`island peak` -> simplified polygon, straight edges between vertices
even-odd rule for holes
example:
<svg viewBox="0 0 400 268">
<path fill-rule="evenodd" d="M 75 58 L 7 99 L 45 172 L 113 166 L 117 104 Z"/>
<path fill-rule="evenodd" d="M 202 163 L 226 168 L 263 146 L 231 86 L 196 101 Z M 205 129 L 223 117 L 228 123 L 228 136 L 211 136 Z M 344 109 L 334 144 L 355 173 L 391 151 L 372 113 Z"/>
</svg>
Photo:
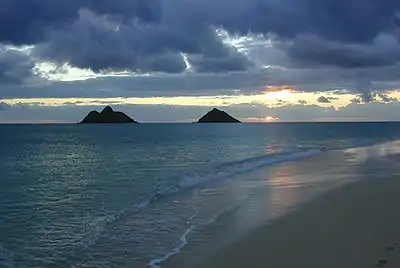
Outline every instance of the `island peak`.
<svg viewBox="0 0 400 268">
<path fill-rule="evenodd" d="M 106 106 L 100 113 L 97 111 L 92 111 L 88 113 L 88 114 L 80 123 L 84 124 L 87 123 L 139 123 L 122 112 L 116 111 L 113 110 L 110 106 Z"/>
<path fill-rule="evenodd" d="M 113 113 L 114 111 L 111 106 L 106 106 L 101 112 L 101 114 Z"/>
<path fill-rule="evenodd" d="M 198 120 L 198 123 L 241 123 L 239 120 L 233 117 L 224 111 L 217 109 L 218 108 L 213 108 L 212 110 L 208 112 L 208 113 Z"/>
</svg>

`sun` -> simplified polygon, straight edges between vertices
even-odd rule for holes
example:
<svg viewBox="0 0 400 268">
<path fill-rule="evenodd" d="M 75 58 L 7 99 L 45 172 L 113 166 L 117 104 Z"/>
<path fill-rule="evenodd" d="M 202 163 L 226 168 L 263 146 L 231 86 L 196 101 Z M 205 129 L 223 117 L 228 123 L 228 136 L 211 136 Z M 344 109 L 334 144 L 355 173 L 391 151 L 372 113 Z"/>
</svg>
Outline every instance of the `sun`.
<svg viewBox="0 0 400 268">
<path fill-rule="evenodd" d="M 282 91 L 271 92 L 267 92 L 266 94 L 268 99 L 280 99 L 282 100 L 290 98 L 290 97 L 292 94 L 292 92 L 288 90 L 280 90 Z"/>
<path fill-rule="evenodd" d="M 279 100 L 284 100 L 290 98 L 293 92 L 294 94 L 295 90 L 287 86 L 268 86 L 266 87 L 265 88 L 265 94 L 267 98 L 267 99 L 274 100 L 281 99 Z"/>
</svg>

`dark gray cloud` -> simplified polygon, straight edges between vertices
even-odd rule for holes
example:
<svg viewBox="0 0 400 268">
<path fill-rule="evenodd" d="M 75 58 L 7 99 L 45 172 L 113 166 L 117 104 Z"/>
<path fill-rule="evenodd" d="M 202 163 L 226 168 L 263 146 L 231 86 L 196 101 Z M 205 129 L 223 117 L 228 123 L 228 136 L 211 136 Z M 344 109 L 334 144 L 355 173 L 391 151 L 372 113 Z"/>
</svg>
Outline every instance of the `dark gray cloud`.
<svg viewBox="0 0 400 268">
<path fill-rule="evenodd" d="M 395 65 L 400 57 L 398 40 L 396 34 L 400 25 L 398 15 L 400 2 L 393 0 L 376 1 L 372 0 L 302 0 L 234 0 L 207 0 L 199 1 L 177 0 L 172 1 L 152 0 L 145 1 L 139 0 L 73 0 L 69 1 L 53 0 L 2 0 L 0 4 L 0 42 L 8 44 L 38 44 L 36 55 L 59 62 L 69 62 L 75 66 L 89 68 L 98 71 L 110 69 L 126 69 L 145 72 L 157 71 L 170 72 L 181 72 L 185 66 L 180 52 L 194 56 L 193 69 L 202 72 L 234 71 L 247 69 L 252 66 L 247 59 L 229 48 L 215 35 L 214 27 L 222 27 L 232 33 L 246 34 L 250 32 L 255 33 L 272 34 L 285 45 L 281 49 L 285 51 L 295 64 L 304 67 L 323 65 L 351 68 L 363 68 Z"/>
<path fill-rule="evenodd" d="M 38 97 L 127 97 L 181 96 L 253 94 L 263 92 L 266 85 L 286 85 L 300 91 L 314 92 L 335 91 L 339 94 L 348 92 L 360 94 L 353 104 L 340 110 L 307 105 L 306 101 L 300 101 L 299 105 L 274 108 L 249 104 L 230 106 L 225 110 L 243 118 L 273 116 L 288 121 L 324 120 L 320 116 L 346 120 L 397 120 L 399 106 L 397 100 L 388 96 L 386 90 L 400 89 L 400 69 L 399 18 L 400 2 L 392 0 L 240 0 L 168 0 L 1 0 L 0 8 L 0 98 Z M 121 77 L 102 77 L 85 81 L 63 82 L 40 81 L 40 84 L 24 84 L 34 78 L 35 61 L 47 60 L 61 65 L 66 62 L 73 66 L 90 69 L 99 73 L 111 70 L 128 70 L 153 74 L 149 76 Z M 65 107 L 42 107 L 10 106 L 0 102 L 0 121 L 16 121 L 49 120 L 75 122 L 83 117 L 91 107 L 81 107 L 72 102 Z M 197 118 L 206 112 L 208 108 L 196 107 L 128 105 L 117 107 L 141 121 L 189 121 Z M 221 27 L 231 34 L 245 35 L 249 33 L 265 35 L 255 42 L 243 42 L 242 50 L 229 45 L 214 31 Z M 30 56 L 16 50 L 4 49 L 4 45 L 35 45 Z M 190 72 L 182 73 L 187 67 L 185 59 L 191 64 Z M 272 44 L 265 42 L 266 36 L 272 38 Z M 321 101 L 327 103 L 332 99 L 326 98 Z"/>
<path fill-rule="evenodd" d="M 0 84 L 6 85 L 17 84 L 17 85 L 23 83 L 27 79 L 33 77 L 33 72 L 34 62 L 25 54 L 19 51 L 6 49 L 0 45 Z"/>
<path fill-rule="evenodd" d="M 259 93 L 264 85 L 290 85 L 298 90 L 311 91 L 345 90 L 360 93 L 360 102 L 371 102 L 377 99 L 383 102 L 394 101 L 389 98 L 376 96 L 389 89 L 399 88 L 400 58 L 399 30 L 400 24 L 400 2 L 392 0 L 377 1 L 373 0 L 234 0 L 205 0 L 201 1 L 179 0 L 166 1 L 162 0 L 72 0 L 68 1 L 54 0 L 1 0 L 0 5 L 0 44 L 35 45 L 31 58 L 21 52 L 0 50 L 0 83 L 7 84 L 0 89 L 0 97 L 85 97 L 207 95 L 231 93 L 239 87 L 244 94 Z M 144 73 L 151 72 L 181 73 L 187 68 L 185 57 L 189 60 L 191 71 L 199 73 L 211 73 L 234 72 L 233 76 L 195 76 L 164 78 L 155 77 L 109 78 L 100 78 L 83 82 L 45 84 L 37 87 L 15 86 L 32 77 L 35 60 L 47 60 L 61 64 L 68 62 L 74 66 L 91 69 L 96 72 L 112 70 L 131 70 Z M 215 28 L 222 28 L 233 34 L 265 34 L 274 40 L 270 47 L 261 42 L 247 51 L 245 55 L 222 41 Z M 263 67 L 275 64 L 283 69 L 265 69 L 263 74 L 254 75 L 252 67 Z M 238 74 L 240 70 L 248 73 Z"/>
<path fill-rule="evenodd" d="M 317 101 L 321 103 L 331 103 L 331 99 L 330 101 L 327 97 L 322 96 L 317 99 Z"/>
<path fill-rule="evenodd" d="M 356 83 L 356 88 L 359 93 L 360 91 L 360 97 L 359 95 L 360 101 L 366 103 L 374 101 L 375 97 L 376 94 L 371 90 L 372 86 L 372 82 L 369 80 L 365 78 L 360 78 L 362 79 L 358 79 Z"/>
<path fill-rule="evenodd" d="M 182 53 L 190 54 L 190 63 L 194 71 L 201 72 L 214 72 L 247 70 L 251 65 L 250 61 L 242 54 L 222 43 L 215 31 L 211 26 L 192 21 L 180 22 L 175 18 L 165 18 L 162 22 L 147 24 L 136 20 L 126 22 L 122 22 L 108 15 L 99 15 L 89 10 L 84 9 L 79 11 L 79 16 L 76 21 L 64 27 L 48 30 L 47 35 L 48 40 L 44 41 L 34 50 L 34 54 L 40 58 L 55 61 L 61 64 L 67 62 L 81 68 L 88 68 L 98 72 L 109 70 L 130 70 L 143 73 L 154 72 L 181 73 L 187 68 Z M 170 12 L 167 12 L 166 16 L 173 16 Z M 175 14 L 180 18 L 183 14 Z"/>
<path fill-rule="evenodd" d="M 178 24 L 182 27 L 195 27 L 202 24 L 221 26 L 233 32 L 245 33 L 250 32 L 273 33 L 285 38 L 290 38 L 302 33 L 313 33 L 325 39 L 347 42 L 364 42 L 369 41 L 376 37 L 380 32 L 392 30 L 398 22 L 396 12 L 400 7 L 400 2 L 393 0 L 376 1 L 372 0 L 327 0 L 323 1 L 315 0 L 305 0 L 301 1 L 293 0 L 239 0 L 231 1 L 227 0 L 215 1 L 211 0 L 195 1 L 176 0 L 172 1 L 150 0 L 146 1 L 138 0 L 80 0 L 62 1 L 34 0 L 30 1 L 20 0 L 3 0 L 0 5 L 1 15 L 1 25 L 8 25 L 9 29 L 3 26 L 0 32 L 1 39 L 15 43 L 34 43 L 45 38 L 46 28 L 54 28 L 68 24 L 77 19 L 79 10 L 86 9 L 91 10 L 101 15 L 110 15 L 116 20 L 123 22 L 136 20 L 142 23 L 151 24 L 162 24 L 166 21 Z M 37 29 L 37 35 L 33 34 L 33 29 Z"/>
<path fill-rule="evenodd" d="M 263 90 L 263 85 L 266 75 L 262 72 L 234 72 L 232 73 L 210 74 L 203 74 L 189 73 L 164 75 L 113 77 L 103 77 L 81 81 L 55 82 L 49 82 L 33 86 L 21 85 L 23 86 L 9 85 L 4 85 L 0 87 L 0 96 L 4 98 L 19 98 L 22 96 L 26 98 L 45 98 L 58 97 L 62 98 L 71 97 L 99 97 L 158 97 L 189 96 L 204 96 L 227 95 L 249 94 L 258 93 Z"/>
<path fill-rule="evenodd" d="M 391 97 L 386 94 L 382 93 L 379 93 L 378 96 L 381 100 L 382 101 L 387 103 L 392 102 L 398 102 L 398 99 L 396 98 Z"/>
<path fill-rule="evenodd" d="M 388 103 L 393 102 L 398 102 L 398 99 L 393 97 L 391 97 L 384 93 L 376 92 L 364 92 L 357 97 L 353 99 L 352 98 L 352 103 L 359 104 L 363 103 L 378 102 Z"/>
<path fill-rule="evenodd" d="M 304 35 L 296 37 L 287 48 L 288 54 L 295 63 L 300 66 L 313 66 L 317 67 L 321 65 L 336 66 L 346 68 L 362 68 L 373 67 L 390 66 L 396 64 L 400 59 L 400 45 L 397 37 L 387 34 L 381 34 L 369 43 L 365 44 L 350 44 L 324 40 L 316 36 Z"/>
<path fill-rule="evenodd" d="M 331 103 L 332 100 L 338 100 L 338 98 L 334 97 L 330 97 L 320 96 L 317 100 L 318 102 L 323 103 Z"/>
<path fill-rule="evenodd" d="M 0 2 L 0 42 L 10 43 L 18 45 L 33 44 L 47 40 L 47 30 L 52 29 L 61 28 L 69 25 L 79 18 L 79 11 L 83 9 L 88 9 L 100 14 L 106 14 L 117 18 L 121 21 L 134 19 L 138 19 L 142 22 L 156 22 L 160 20 L 162 13 L 162 2 L 157 0 L 150 0 L 146 1 L 136 0 L 116 0 L 112 1 L 104 0 L 73 0 L 69 1 L 57 0 L 50 1 L 46 0 L 34 0 L 30 1 L 20 0 L 4 0 Z"/>
<path fill-rule="evenodd" d="M 367 42 L 376 37 L 379 33 L 392 30 L 398 22 L 396 12 L 400 8 L 400 3 L 394 0 L 375 1 L 373 0 L 327 0 L 323 1 L 317 0 L 305 0 L 301 1 L 295 0 L 253 0 L 251 1 L 242 0 L 238 1 L 220 1 L 211 7 L 219 7 L 218 21 L 227 28 L 232 31 L 239 31 L 245 34 L 250 28 L 254 32 L 272 32 L 284 38 L 291 38 L 303 33 L 311 33 L 327 40 L 335 40 L 345 42 Z M 212 14 L 217 18 L 216 11 Z M 211 0 L 205 2 L 210 5 Z M 222 9 L 225 14 L 220 14 Z"/>
</svg>

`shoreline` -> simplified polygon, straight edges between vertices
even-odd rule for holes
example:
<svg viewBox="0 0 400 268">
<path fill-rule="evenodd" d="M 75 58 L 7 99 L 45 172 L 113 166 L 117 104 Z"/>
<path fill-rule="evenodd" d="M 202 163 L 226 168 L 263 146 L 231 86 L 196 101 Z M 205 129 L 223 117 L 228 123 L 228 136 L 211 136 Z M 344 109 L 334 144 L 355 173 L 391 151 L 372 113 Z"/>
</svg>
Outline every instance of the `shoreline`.
<svg viewBox="0 0 400 268">
<path fill-rule="evenodd" d="M 400 246 L 400 218 L 398 205 L 400 201 L 400 175 L 395 175 L 391 177 L 381 177 L 353 182 L 327 192 L 296 210 L 282 217 L 278 218 L 255 230 L 238 241 L 218 251 L 203 262 L 193 267 L 269 267 L 273 268 L 314 267 L 322 268 L 373 267 L 390 267 L 395 263 L 400 264 L 400 257 L 397 257 L 400 247 L 396 248 L 395 242 Z"/>
<path fill-rule="evenodd" d="M 161 267 L 209 267 L 212 259 L 215 255 L 234 247 L 240 241 L 245 240 L 258 230 L 268 227 L 298 211 L 302 211 L 309 206 L 353 184 L 364 183 L 369 180 L 373 180 L 377 177 L 386 177 L 388 173 L 400 175 L 396 167 L 394 168 L 400 159 L 395 143 L 390 142 L 366 147 L 359 147 L 336 151 L 330 151 L 322 155 L 310 157 L 301 161 L 288 162 L 254 171 L 248 174 L 244 184 L 240 188 L 246 187 L 253 182 L 260 181 L 254 185 L 257 190 L 251 194 L 251 198 L 237 210 L 224 216 L 210 226 L 197 230 L 195 234 L 188 237 L 188 245 L 178 254 L 161 263 Z M 276 211 L 284 212 L 275 215 Z M 365 163 L 371 161 L 368 165 L 364 167 Z M 231 264 L 226 266 L 236 267 Z M 246 226 L 237 228 L 241 225 Z M 246 231 L 242 232 L 243 227 Z"/>
<path fill-rule="evenodd" d="M 322 172 L 331 166 L 330 162 L 338 160 L 345 163 L 347 156 L 343 151 L 330 151 L 325 153 L 311 156 L 297 161 L 290 161 L 253 170 L 245 175 L 246 179 L 232 179 L 233 182 L 237 181 L 240 189 L 248 189 L 248 195 L 245 202 L 235 206 L 234 210 L 229 209 L 219 215 L 217 219 L 210 224 L 197 226 L 194 231 L 188 237 L 187 245 L 174 254 L 168 254 L 169 258 L 163 260 L 158 266 L 163 267 L 190 267 L 194 264 L 208 258 L 216 251 L 246 236 L 254 230 L 269 223 L 275 219 L 286 215 L 288 211 L 301 207 L 313 200 L 325 192 L 355 180 L 349 176 L 343 176 L 341 168 L 333 168 L 328 178 L 321 185 L 321 178 L 325 178 Z M 157 267 L 152 264 L 147 267 Z M 309 170 L 314 170 L 310 174 Z"/>
</svg>

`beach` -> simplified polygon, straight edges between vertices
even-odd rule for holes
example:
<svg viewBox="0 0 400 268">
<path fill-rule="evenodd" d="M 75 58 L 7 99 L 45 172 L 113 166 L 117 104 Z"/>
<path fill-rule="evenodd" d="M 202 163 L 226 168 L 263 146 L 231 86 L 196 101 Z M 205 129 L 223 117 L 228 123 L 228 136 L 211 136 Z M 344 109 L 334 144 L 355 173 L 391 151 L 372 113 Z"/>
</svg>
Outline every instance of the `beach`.
<svg viewBox="0 0 400 268">
<path fill-rule="evenodd" d="M 198 267 L 269 267 L 273 268 L 300 267 L 342 268 L 351 267 L 397 267 L 400 263 L 400 216 L 399 212 L 400 194 L 400 177 L 397 173 L 392 176 L 379 177 L 349 184 L 328 192 L 297 210 L 273 221 L 258 229 L 236 242 L 218 251 L 204 262 L 199 263 Z"/>
</svg>

